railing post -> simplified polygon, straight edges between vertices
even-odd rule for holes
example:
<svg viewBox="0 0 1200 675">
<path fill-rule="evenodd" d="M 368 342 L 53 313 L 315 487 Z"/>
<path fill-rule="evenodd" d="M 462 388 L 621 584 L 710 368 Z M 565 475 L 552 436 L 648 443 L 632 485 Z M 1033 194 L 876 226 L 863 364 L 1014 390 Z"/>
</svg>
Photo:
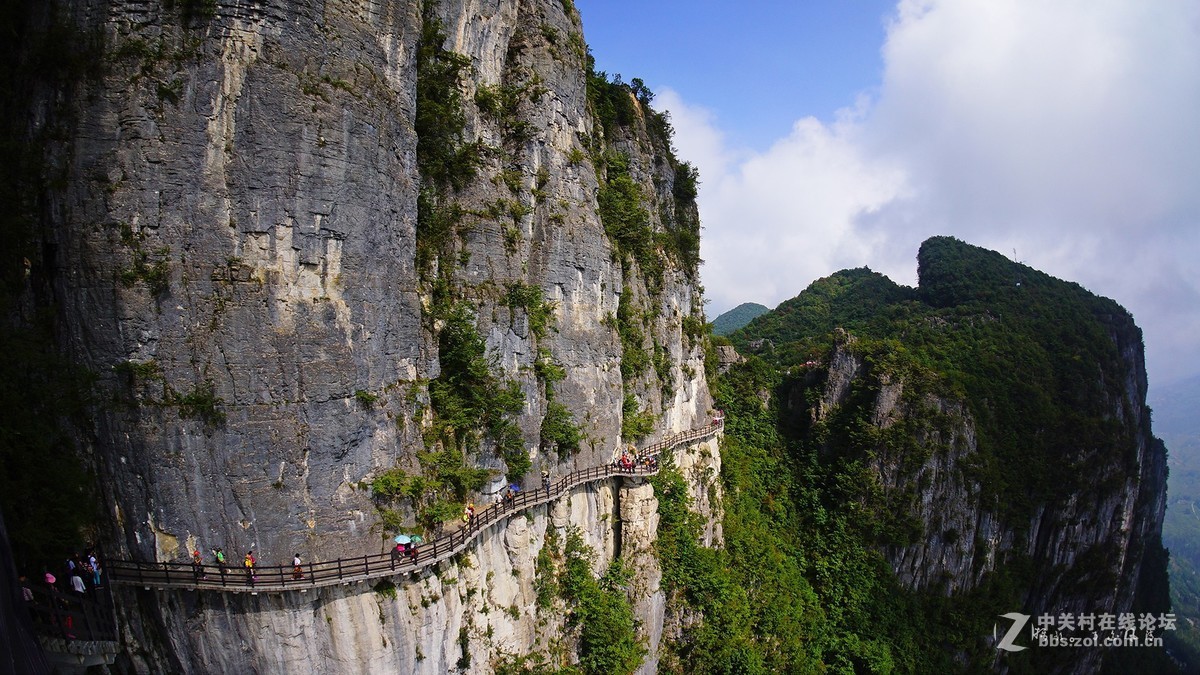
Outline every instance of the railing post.
<svg viewBox="0 0 1200 675">
<path fill-rule="evenodd" d="M 90 640 L 95 640 L 95 631 L 93 625 L 93 620 L 90 602 L 88 602 L 82 597 L 80 597 L 80 611 L 84 632 L 85 639 Z"/>
</svg>

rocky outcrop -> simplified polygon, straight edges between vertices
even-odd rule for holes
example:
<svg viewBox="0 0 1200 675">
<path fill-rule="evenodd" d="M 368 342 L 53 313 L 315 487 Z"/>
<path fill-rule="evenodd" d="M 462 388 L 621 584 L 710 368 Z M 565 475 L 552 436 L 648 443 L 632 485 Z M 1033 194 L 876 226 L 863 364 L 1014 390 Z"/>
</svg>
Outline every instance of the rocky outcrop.
<svg viewBox="0 0 1200 675">
<path fill-rule="evenodd" d="M 305 666 L 320 672 L 492 672 L 496 664 L 520 655 L 553 663 L 573 649 L 571 628 L 561 599 L 539 597 L 539 585 L 555 574 L 538 562 L 547 551 L 557 556 L 570 531 L 578 532 L 592 552 L 592 569 L 599 576 L 618 555 L 626 561 L 632 574 L 629 594 L 647 656 L 640 671 L 655 672 L 663 630 L 665 598 L 660 586 L 661 572 L 653 549 L 658 525 L 657 502 L 652 485 L 641 478 L 616 478 L 576 489 L 566 497 L 513 516 L 489 528 L 471 548 L 448 563 L 411 575 L 401 575 L 379 581 L 280 593 L 245 594 L 117 588 L 118 609 L 124 616 L 124 663 L 140 673 L 168 668 L 178 672 L 272 671 Z M 676 450 L 679 466 L 712 465 L 714 439 Z M 705 482 L 689 482 L 689 490 L 710 491 Z"/>
<path fill-rule="evenodd" d="M 1066 486 L 1051 500 L 1038 505 L 1027 520 L 1018 519 L 986 493 L 976 471 L 982 456 L 975 422 L 964 401 L 908 390 L 922 388 L 893 375 L 876 372 L 856 351 L 854 337 L 841 334 L 831 360 L 820 401 L 811 409 L 813 422 L 825 421 L 850 402 L 853 392 L 869 391 L 869 424 L 885 439 L 888 431 L 920 418 L 934 423 L 905 427 L 900 433 L 916 441 L 914 445 L 882 442 L 872 448 L 867 461 L 887 501 L 901 515 L 899 529 L 909 528 L 910 538 L 883 546 L 884 553 L 904 588 L 955 597 L 977 589 L 989 577 L 1020 558 L 1031 564 L 1022 612 L 1055 614 L 1117 613 L 1138 611 L 1144 565 L 1154 564 L 1165 506 L 1166 457 L 1162 444 L 1152 437 L 1145 400 L 1146 382 L 1140 332 L 1127 318 L 1109 323 L 1109 336 L 1121 355 L 1120 395 L 1106 404 L 1129 441 L 1128 455 L 1103 455 L 1084 446 L 1063 453 L 1062 459 L 1086 467 L 1088 489 L 1075 491 Z M 1094 672 L 1099 666 L 1103 651 L 1075 655 L 1069 669 L 1075 672 Z"/>
<path fill-rule="evenodd" d="M 93 454 L 111 521 L 109 555 L 145 560 L 182 560 L 190 550 L 222 546 L 235 560 L 252 548 L 263 564 L 341 557 L 381 546 L 380 518 L 368 487 L 374 477 L 395 465 L 416 474 L 431 421 L 429 383 L 443 372 L 433 307 L 447 288 L 470 305 L 497 377 L 516 382 L 526 401 L 514 420 L 535 469 L 520 480 L 536 485 L 538 468 L 557 474 L 609 461 L 620 446 L 623 404 L 628 395 L 656 422 L 645 443 L 707 422 L 710 405 L 698 336 L 684 334 L 685 319 L 703 325 L 696 271 L 667 256 L 655 275 L 618 254 L 600 219 L 597 193 L 606 177 L 594 158 L 610 149 L 622 152 L 653 230 L 695 206 L 677 201 L 669 149 L 647 129 L 648 108 L 633 100 L 638 116 L 605 134 L 589 109 L 586 51 L 573 3 L 554 0 L 448 0 L 444 2 L 227 0 L 165 3 L 89 0 L 48 8 L 29 2 L 30 31 L 43 30 L 66 53 L 89 48 L 96 65 L 39 86 L 20 113 L 43 162 L 37 252 L 27 267 L 39 285 L 49 288 L 63 352 L 97 375 L 101 403 L 81 441 Z M 448 670 L 467 657 L 479 673 L 499 652 L 522 654 L 554 640 L 533 622 L 531 566 L 548 527 L 579 526 L 601 565 L 623 549 L 614 522 L 625 505 L 615 486 L 582 492 L 482 541 L 472 560 L 401 587 L 397 600 L 359 587 L 285 597 L 131 593 L 122 610 L 131 663 L 141 671 L 276 670 L 290 664 L 320 664 L 324 670 Z M 436 21 L 444 49 L 461 56 L 462 142 L 478 150 L 474 177 L 454 193 L 461 218 L 427 271 L 420 266 L 417 53 Z M 579 450 L 564 452 L 538 438 L 550 401 L 538 361 L 564 369 L 552 392 L 583 433 Z M 625 349 L 615 319 L 622 302 L 638 308 L 640 347 L 653 356 L 654 365 L 622 377 Z M 652 543 L 653 496 L 629 487 L 630 553 L 644 559 Z M 550 311 L 547 327 L 535 329 L 529 308 L 512 301 L 511 287 L 537 289 Z M 502 474 L 507 466 L 489 440 L 466 460 Z M 650 599 L 657 585 L 652 561 L 637 573 Z"/>
</svg>

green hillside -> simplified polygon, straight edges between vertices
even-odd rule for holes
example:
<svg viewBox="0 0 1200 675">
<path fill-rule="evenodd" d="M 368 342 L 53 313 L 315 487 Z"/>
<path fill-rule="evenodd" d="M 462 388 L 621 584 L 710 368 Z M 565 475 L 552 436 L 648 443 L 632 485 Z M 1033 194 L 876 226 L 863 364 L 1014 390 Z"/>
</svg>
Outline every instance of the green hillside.
<svg viewBox="0 0 1200 675">
<path fill-rule="evenodd" d="M 1111 335 L 1140 344 L 1141 336 L 1128 313 L 1112 301 L 978 247 L 940 236 L 920 247 L 918 288 L 903 287 L 868 269 L 844 270 L 821 280 L 729 336 L 744 355 L 754 341 L 767 339 L 775 346 L 712 381 L 716 404 L 728 413 L 722 450 L 726 549 L 711 551 L 695 546 L 695 526 L 672 506 L 669 477 L 660 478 L 663 520 L 659 533 L 664 587 L 703 611 L 706 621 L 676 645 L 682 672 L 957 672 L 994 670 L 998 653 L 987 640 L 999 615 L 1026 606 L 1029 592 L 1048 571 L 1021 555 L 992 574 L 973 592 L 951 596 L 904 592 L 880 551 L 928 536 L 908 513 L 910 494 L 884 493 L 867 467 L 872 447 L 896 444 L 901 456 L 922 458 L 917 440 L 949 423 L 945 416 L 902 420 L 885 433 L 869 421 L 881 380 L 903 380 L 906 396 L 963 402 L 976 422 L 978 450 L 964 470 L 982 486 L 981 502 L 994 504 L 1001 519 L 1019 530 L 1034 511 L 1081 492 L 1121 487 L 1096 485 L 1084 462 L 1124 466 L 1133 433 L 1113 420 L 1127 368 Z M 820 396 L 835 343 L 857 355 L 872 374 L 829 419 L 816 424 L 810 410 Z M 1033 650 L 1003 657 L 1010 672 L 1046 672 L 1070 668 L 1074 656 L 1066 651 Z M 1165 609 L 1165 571 L 1151 564 L 1140 595 L 1147 609 Z M 1165 667 L 1162 653 L 1138 650 L 1139 664 L 1159 673 Z M 1120 653 L 1107 667 L 1124 668 Z"/>
<path fill-rule="evenodd" d="M 983 481 L 1013 514 L 1024 514 L 1057 494 L 1070 494 L 1087 475 L 1062 457 L 1063 448 L 1086 447 L 1102 456 L 1122 453 L 1128 440 L 1115 433 L 1109 404 L 1120 399 L 1119 387 L 1125 367 L 1105 325 L 1114 322 L 1140 343 L 1141 335 L 1126 311 L 1114 302 L 988 251 L 944 236 L 927 240 L 919 250 L 919 288 L 903 287 L 868 269 L 845 270 L 813 283 L 807 290 L 729 336 L 745 352 L 751 340 L 767 338 L 775 344 L 768 358 L 784 369 L 819 359 L 833 347 L 834 329 L 840 327 L 857 337 L 863 354 L 898 371 L 927 373 L 931 392 L 967 401 L 985 439 L 990 462 L 979 468 Z"/>
<path fill-rule="evenodd" d="M 712 323 L 712 331 L 714 335 L 724 336 L 746 325 L 753 319 L 770 311 L 768 307 L 755 303 L 744 303 L 718 316 Z"/>
</svg>

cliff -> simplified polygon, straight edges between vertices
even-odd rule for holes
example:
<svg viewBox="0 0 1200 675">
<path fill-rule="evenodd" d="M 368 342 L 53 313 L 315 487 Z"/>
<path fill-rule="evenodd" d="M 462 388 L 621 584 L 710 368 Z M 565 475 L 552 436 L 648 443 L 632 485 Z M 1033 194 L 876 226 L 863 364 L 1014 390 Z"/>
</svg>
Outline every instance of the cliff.
<svg viewBox="0 0 1200 675">
<path fill-rule="evenodd" d="M 1117 304 L 986 251 L 940 237 L 921 246 L 919 288 L 906 290 L 867 270 L 845 271 L 815 285 L 742 334 L 742 340 L 768 335 L 782 343 L 775 350 L 791 373 L 782 404 L 792 432 L 831 466 L 839 466 L 864 486 L 849 501 L 867 514 L 866 536 L 880 549 L 902 587 L 921 597 L 931 597 L 940 614 L 957 607 L 981 640 L 998 614 L 1017 611 L 1033 615 L 1166 611 L 1163 550 L 1160 539 L 1165 504 L 1166 454 L 1151 432 L 1141 331 Z M 1084 673 L 1123 662 L 1119 649 L 1013 655 L 968 640 L 959 646 L 961 663 Z"/>
<path fill-rule="evenodd" d="M 98 400 L 73 436 L 101 478 L 110 557 L 168 562 L 220 545 L 235 559 L 252 548 L 264 564 L 378 552 L 391 532 L 432 526 L 509 481 L 533 488 L 543 470 L 554 476 L 608 462 L 624 443 L 653 441 L 708 422 L 711 405 L 703 368 L 694 171 L 671 154 L 669 126 L 642 85 L 593 72 L 573 3 L 544 0 L 410 2 L 195 0 L 128 2 L 27 3 L 18 10 L 20 63 L 49 67 L 17 71 L 14 81 L 28 95 L 5 110 L 28 152 L 30 201 L 18 248 L 16 306 L 50 314 L 56 351 L 94 375 Z M 462 657 L 479 673 L 503 653 L 573 659 L 574 645 L 553 653 L 555 622 L 535 617 L 532 564 L 550 532 L 579 528 L 599 574 L 620 550 L 646 552 L 652 544 L 654 501 L 644 487 L 615 481 L 495 531 L 458 565 L 400 587 L 396 601 L 358 587 L 279 599 L 126 591 L 121 617 L 135 670 L 265 670 L 311 662 L 331 669 L 445 670 Z M 635 557 L 633 601 L 661 614 L 653 556 Z M 660 626 L 645 624 L 642 640 L 653 648 Z"/>
</svg>

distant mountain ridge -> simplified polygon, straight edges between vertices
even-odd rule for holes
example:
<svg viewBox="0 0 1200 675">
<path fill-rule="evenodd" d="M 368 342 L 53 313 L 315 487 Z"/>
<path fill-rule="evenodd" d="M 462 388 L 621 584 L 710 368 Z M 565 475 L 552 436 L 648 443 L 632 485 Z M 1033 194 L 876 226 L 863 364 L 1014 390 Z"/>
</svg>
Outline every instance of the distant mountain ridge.
<svg viewBox="0 0 1200 675">
<path fill-rule="evenodd" d="M 719 315 L 712 323 L 714 335 L 724 336 L 747 325 L 750 321 L 770 311 L 768 307 L 757 303 L 747 302 Z"/>
</svg>

